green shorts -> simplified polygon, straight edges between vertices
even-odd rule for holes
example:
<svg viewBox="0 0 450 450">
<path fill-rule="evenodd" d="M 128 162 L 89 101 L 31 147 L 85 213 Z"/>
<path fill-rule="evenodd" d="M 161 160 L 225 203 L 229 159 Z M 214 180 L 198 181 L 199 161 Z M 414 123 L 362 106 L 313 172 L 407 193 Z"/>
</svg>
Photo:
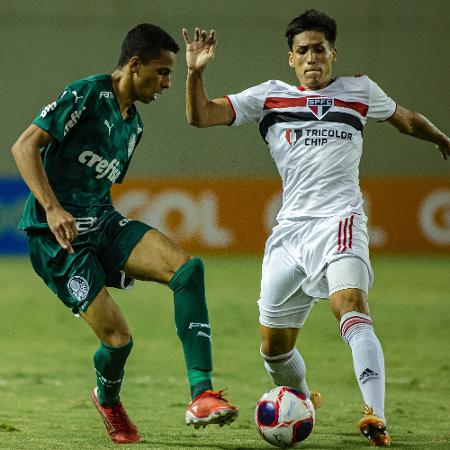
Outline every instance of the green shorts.
<svg viewBox="0 0 450 450">
<path fill-rule="evenodd" d="M 36 272 L 52 290 L 75 314 L 86 309 L 104 286 L 126 289 L 132 285 L 133 280 L 126 277 L 122 269 L 131 252 L 143 235 L 153 228 L 144 223 L 126 218 L 113 210 L 102 215 L 89 230 L 84 229 L 72 243 L 74 253 L 70 254 L 60 246 L 50 230 L 27 230 L 30 256 L 33 267 Z"/>
</svg>

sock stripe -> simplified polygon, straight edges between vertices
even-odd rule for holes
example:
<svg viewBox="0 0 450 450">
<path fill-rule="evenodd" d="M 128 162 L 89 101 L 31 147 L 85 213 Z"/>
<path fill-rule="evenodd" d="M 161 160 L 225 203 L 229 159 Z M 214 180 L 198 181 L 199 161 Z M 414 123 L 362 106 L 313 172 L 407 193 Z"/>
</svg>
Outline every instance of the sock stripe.
<svg viewBox="0 0 450 450">
<path fill-rule="evenodd" d="M 280 363 L 288 361 L 292 356 L 294 353 L 294 349 L 293 349 L 289 352 L 285 354 L 275 356 L 271 357 L 264 354 L 260 347 L 260 353 L 264 360 L 270 362 Z"/>
<path fill-rule="evenodd" d="M 358 316 L 351 316 L 342 323 L 340 327 L 340 333 L 343 338 L 350 328 L 356 325 L 363 324 L 371 325 L 372 327 L 372 322 L 370 319 Z"/>
</svg>

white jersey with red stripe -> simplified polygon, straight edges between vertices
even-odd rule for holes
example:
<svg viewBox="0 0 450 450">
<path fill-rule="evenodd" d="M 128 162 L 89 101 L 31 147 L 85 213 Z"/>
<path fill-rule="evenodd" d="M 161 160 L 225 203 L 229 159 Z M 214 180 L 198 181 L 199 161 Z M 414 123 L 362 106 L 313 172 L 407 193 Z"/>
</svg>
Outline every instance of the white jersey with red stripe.
<svg viewBox="0 0 450 450">
<path fill-rule="evenodd" d="M 293 220 L 304 217 L 329 217 L 346 211 L 362 213 L 363 201 L 359 186 L 359 164 L 362 152 L 364 126 L 368 117 L 385 120 L 394 114 L 397 105 L 378 85 L 366 76 L 354 77 L 337 77 L 323 90 L 309 91 L 275 80 L 268 81 L 237 94 L 227 96 L 235 114 L 234 126 L 249 122 L 257 122 L 262 136 L 267 143 L 282 179 L 283 189 L 283 203 L 276 220 Z"/>
</svg>

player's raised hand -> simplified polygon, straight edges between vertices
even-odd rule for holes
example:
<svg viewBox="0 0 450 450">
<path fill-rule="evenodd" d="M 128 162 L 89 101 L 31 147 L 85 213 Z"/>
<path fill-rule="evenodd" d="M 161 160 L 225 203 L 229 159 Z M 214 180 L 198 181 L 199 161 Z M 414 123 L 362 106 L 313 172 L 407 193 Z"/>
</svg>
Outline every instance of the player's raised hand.
<svg viewBox="0 0 450 450">
<path fill-rule="evenodd" d="M 183 28 L 182 32 L 186 47 L 186 60 L 188 69 L 197 70 L 203 70 L 206 66 L 214 57 L 214 53 L 217 43 L 215 36 L 215 31 L 211 30 L 209 33 L 205 30 L 196 27 L 194 31 L 194 36 L 192 40 L 190 38 L 187 30 Z"/>
<path fill-rule="evenodd" d="M 73 216 L 62 208 L 58 207 L 46 212 L 47 218 L 47 222 L 51 231 L 60 245 L 70 254 L 74 253 L 73 247 L 71 246 L 71 242 L 77 237 L 78 233 L 75 220 Z"/>
</svg>

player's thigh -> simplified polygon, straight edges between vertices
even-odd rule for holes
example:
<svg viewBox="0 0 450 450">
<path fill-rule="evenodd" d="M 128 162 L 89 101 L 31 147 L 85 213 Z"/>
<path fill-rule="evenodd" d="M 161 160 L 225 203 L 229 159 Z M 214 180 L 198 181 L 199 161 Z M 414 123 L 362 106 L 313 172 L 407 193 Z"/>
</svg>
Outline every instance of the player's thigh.
<svg viewBox="0 0 450 450">
<path fill-rule="evenodd" d="M 105 272 L 93 249 L 94 245 L 89 235 L 79 236 L 72 244 L 75 253 L 70 254 L 59 245 L 52 233 L 48 232 L 29 233 L 29 244 L 30 258 L 34 269 L 47 285 L 67 307 L 71 308 L 74 313 L 86 310 L 90 304 L 105 285 Z"/>
<path fill-rule="evenodd" d="M 80 311 L 80 314 L 93 330 L 100 340 L 106 344 L 112 346 L 121 346 L 125 345 L 130 341 L 131 335 L 127 322 L 122 312 L 105 287 L 103 287 L 85 311 Z"/>
<path fill-rule="evenodd" d="M 282 242 L 269 239 L 266 248 L 263 262 L 260 297 L 258 302 L 260 315 L 260 324 L 268 328 L 277 328 L 282 329 L 302 327 L 314 303 L 315 299 L 305 293 L 301 287 L 305 278 L 305 274 L 286 247 L 290 244 L 288 238 Z"/>
<path fill-rule="evenodd" d="M 156 229 L 152 229 L 146 233 L 133 249 L 124 265 L 124 269 L 127 275 L 140 280 L 155 281 L 168 284 L 176 271 L 184 264 L 189 261 L 190 256 L 174 242 Z"/>
<path fill-rule="evenodd" d="M 326 270 L 330 293 L 330 304 L 335 315 L 339 320 L 343 314 L 352 311 L 357 311 L 366 314 L 369 312 L 367 298 L 370 280 L 370 275 L 369 270 L 365 262 L 358 257 L 348 256 L 334 261 L 330 263 Z"/>
</svg>

